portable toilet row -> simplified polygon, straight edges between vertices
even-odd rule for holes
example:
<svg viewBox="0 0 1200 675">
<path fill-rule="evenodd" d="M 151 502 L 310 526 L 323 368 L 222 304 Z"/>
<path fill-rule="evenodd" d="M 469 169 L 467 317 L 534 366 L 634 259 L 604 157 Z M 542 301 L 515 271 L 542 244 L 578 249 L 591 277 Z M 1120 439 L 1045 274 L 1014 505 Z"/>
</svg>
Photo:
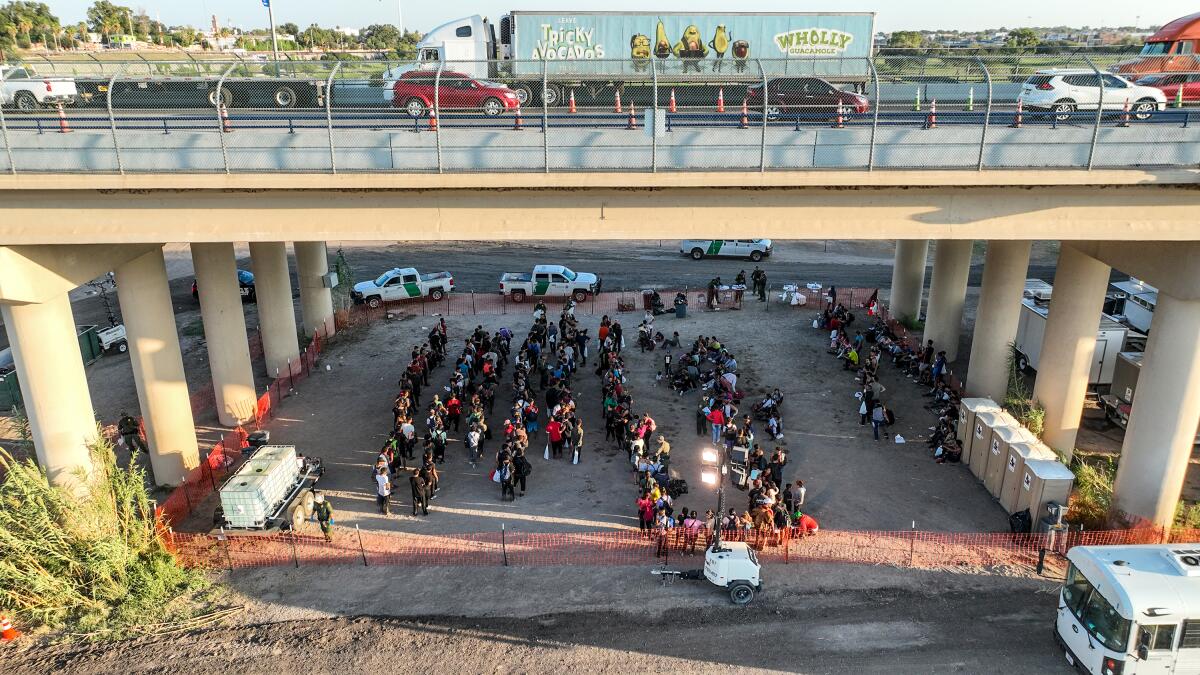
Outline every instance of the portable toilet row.
<svg viewBox="0 0 1200 675">
<path fill-rule="evenodd" d="M 995 402 L 987 398 L 963 398 L 960 403 L 960 410 L 957 423 L 957 436 L 962 446 L 961 463 L 969 465 L 971 462 L 973 443 L 976 437 L 976 418 L 979 413 L 998 413 L 1001 409 Z M 979 437 L 983 434 L 982 428 L 978 428 Z"/>
</svg>

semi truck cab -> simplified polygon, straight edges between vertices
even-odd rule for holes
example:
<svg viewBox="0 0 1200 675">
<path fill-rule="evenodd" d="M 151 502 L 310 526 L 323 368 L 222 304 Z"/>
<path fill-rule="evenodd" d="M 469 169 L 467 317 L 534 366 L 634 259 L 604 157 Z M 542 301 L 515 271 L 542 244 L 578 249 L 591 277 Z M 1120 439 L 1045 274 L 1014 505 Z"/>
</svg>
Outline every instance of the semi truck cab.
<svg viewBox="0 0 1200 675">
<path fill-rule="evenodd" d="M 496 43 L 494 26 L 482 15 L 474 15 L 445 23 L 428 32 L 417 45 L 418 68 L 436 70 L 443 62 L 446 68 L 467 74 L 478 79 L 485 79 L 491 76 L 488 61 L 495 61 L 498 57 L 495 47 Z"/>
</svg>

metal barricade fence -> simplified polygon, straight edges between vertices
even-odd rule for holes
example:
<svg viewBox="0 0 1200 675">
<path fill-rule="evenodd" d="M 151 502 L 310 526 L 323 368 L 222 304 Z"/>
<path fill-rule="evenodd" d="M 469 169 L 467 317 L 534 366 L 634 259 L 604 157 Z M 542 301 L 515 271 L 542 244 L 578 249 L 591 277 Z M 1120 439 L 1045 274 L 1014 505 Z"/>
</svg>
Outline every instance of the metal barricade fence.
<svg viewBox="0 0 1200 675">
<path fill-rule="evenodd" d="M 1171 70 L 1137 91 L 1107 72 L 1123 55 L 1095 52 L 1060 54 L 908 54 L 886 49 L 869 58 L 746 59 L 686 64 L 673 60 L 519 61 L 418 64 L 403 62 L 131 62 L 104 64 L 73 74 L 81 99 L 60 110 L 0 110 L 1 167 L 8 172 L 328 172 L 766 171 L 771 170 L 941 168 L 945 169 L 1194 166 L 1200 134 L 1192 123 L 1196 104 L 1172 78 L 1200 75 Z M 1026 90 L 1051 70 L 1088 80 L 1096 98 L 1065 103 L 1035 98 Z M 464 74 L 481 72 L 512 86 L 510 91 L 463 85 L 478 81 Z M 20 70 L 40 79 L 47 64 L 27 64 Z"/>
</svg>

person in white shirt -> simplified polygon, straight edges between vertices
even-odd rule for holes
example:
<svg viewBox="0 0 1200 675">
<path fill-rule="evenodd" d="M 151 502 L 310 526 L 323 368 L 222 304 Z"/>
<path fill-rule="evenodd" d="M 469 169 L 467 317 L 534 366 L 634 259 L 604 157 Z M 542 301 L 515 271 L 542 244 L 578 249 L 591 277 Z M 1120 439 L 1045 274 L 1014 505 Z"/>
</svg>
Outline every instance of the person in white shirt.
<svg viewBox="0 0 1200 675">
<path fill-rule="evenodd" d="M 389 515 L 390 496 L 392 487 L 386 468 L 381 468 L 376 473 L 375 478 L 377 485 L 377 501 L 380 511 L 384 515 Z"/>
<path fill-rule="evenodd" d="M 468 460 L 473 468 L 475 467 L 480 458 L 480 448 L 481 433 L 476 425 L 472 425 L 465 438 L 465 442 L 468 450 Z"/>
</svg>

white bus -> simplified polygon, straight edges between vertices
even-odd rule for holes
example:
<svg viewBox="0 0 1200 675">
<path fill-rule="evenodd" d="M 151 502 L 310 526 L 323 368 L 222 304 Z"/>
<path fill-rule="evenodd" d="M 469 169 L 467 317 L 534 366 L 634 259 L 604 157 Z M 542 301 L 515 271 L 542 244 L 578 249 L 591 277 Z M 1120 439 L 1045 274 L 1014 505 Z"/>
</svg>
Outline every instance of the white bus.
<svg viewBox="0 0 1200 675">
<path fill-rule="evenodd" d="M 1056 640 L 1064 648 L 1066 660 L 1082 672 L 1097 675 L 1156 675 L 1200 673 L 1200 544 L 1172 544 L 1168 545 L 1090 546 L 1071 548 L 1067 555 L 1069 565 L 1066 579 L 1059 595 L 1055 632 Z"/>
</svg>

